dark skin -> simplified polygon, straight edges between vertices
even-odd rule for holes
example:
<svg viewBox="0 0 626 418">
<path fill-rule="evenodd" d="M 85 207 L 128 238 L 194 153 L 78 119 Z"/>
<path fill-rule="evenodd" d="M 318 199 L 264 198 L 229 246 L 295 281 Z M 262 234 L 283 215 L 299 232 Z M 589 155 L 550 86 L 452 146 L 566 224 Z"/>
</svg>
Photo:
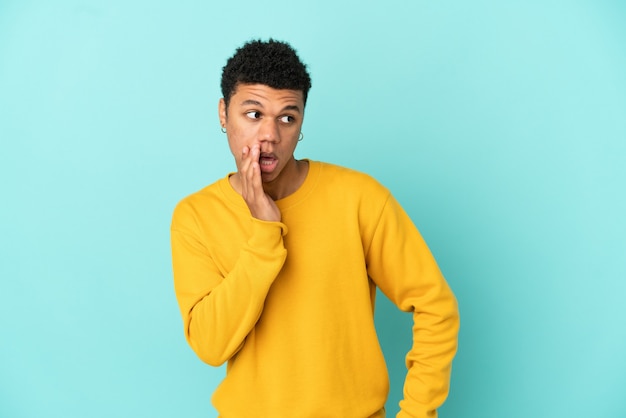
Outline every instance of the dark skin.
<svg viewBox="0 0 626 418">
<path fill-rule="evenodd" d="M 223 98 L 219 103 L 219 115 L 221 124 L 226 130 L 230 149 L 235 159 L 238 171 L 229 179 L 232 186 L 244 199 L 253 217 L 267 221 L 281 221 L 281 214 L 275 202 L 295 192 L 304 181 L 308 172 L 308 162 L 294 159 L 294 153 L 299 137 L 304 115 L 303 91 L 296 90 L 276 89 L 260 84 L 239 84 L 231 97 L 227 108 Z"/>
</svg>

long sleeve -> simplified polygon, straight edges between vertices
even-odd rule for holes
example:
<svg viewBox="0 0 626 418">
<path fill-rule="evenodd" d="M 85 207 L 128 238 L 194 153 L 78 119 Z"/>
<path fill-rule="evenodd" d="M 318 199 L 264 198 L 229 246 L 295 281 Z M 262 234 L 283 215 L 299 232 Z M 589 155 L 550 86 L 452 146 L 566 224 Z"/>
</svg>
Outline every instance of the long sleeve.
<svg viewBox="0 0 626 418">
<path fill-rule="evenodd" d="M 441 273 L 428 247 L 406 213 L 391 195 L 382 210 L 368 253 L 368 272 L 378 286 L 401 310 L 413 313 L 413 345 L 406 358 L 408 371 L 404 388 L 404 398 L 400 403 L 401 409 L 397 418 L 433 418 L 437 416 L 437 409 L 445 400 L 448 394 L 452 359 L 456 353 L 459 318 L 456 299 Z"/>
<path fill-rule="evenodd" d="M 230 225 L 227 219 L 217 219 L 205 226 L 188 205 L 182 204 L 177 207 L 172 221 L 171 240 L 175 290 L 183 320 L 187 341 L 198 356 L 207 363 L 216 366 L 230 359 L 241 347 L 246 337 L 253 328 L 261 315 L 267 293 L 282 267 L 286 258 L 283 236 L 288 230 L 281 222 L 265 222 L 251 218 L 245 223 L 247 234 L 241 231 L 240 219 Z M 217 236 L 221 237 L 218 242 L 208 242 L 206 237 Z M 201 233 L 209 228 L 213 229 L 210 234 Z"/>
<path fill-rule="evenodd" d="M 400 417 L 432 417 L 447 394 L 451 361 L 455 351 L 458 320 L 455 301 L 428 249 L 410 220 L 386 189 L 371 177 L 358 172 L 329 164 L 310 161 L 307 179 L 296 192 L 275 202 L 281 211 L 282 222 L 264 222 L 252 219 L 245 203 L 225 178 L 187 197 L 177 206 L 172 223 L 172 243 L 175 288 L 188 342 L 202 360 L 214 366 L 228 360 L 227 374 L 210 399 L 221 417 L 383 417 L 389 387 L 387 367 L 376 333 L 374 318 L 376 285 L 401 309 L 414 313 L 414 347 L 406 358 L 409 369 Z"/>
</svg>

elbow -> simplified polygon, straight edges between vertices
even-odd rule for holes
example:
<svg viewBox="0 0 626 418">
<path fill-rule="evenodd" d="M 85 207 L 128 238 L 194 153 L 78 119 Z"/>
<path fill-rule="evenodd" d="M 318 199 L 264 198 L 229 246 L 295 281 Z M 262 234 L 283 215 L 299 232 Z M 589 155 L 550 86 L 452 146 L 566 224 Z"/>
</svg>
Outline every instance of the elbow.
<svg viewBox="0 0 626 418">
<path fill-rule="evenodd" d="M 237 351 L 227 350 L 227 347 L 219 347 L 219 346 L 200 342 L 188 337 L 188 342 L 192 349 L 201 361 L 211 366 L 218 367 L 227 362 L 235 353 Z"/>
<path fill-rule="evenodd" d="M 218 367 L 222 365 L 227 362 L 230 357 L 225 354 L 226 353 L 221 352 L 217 352 L 213 350 L 203 350 L 195 348 L 194 347 L 194 351 L 199 358 L 205 363 L 209 365 L 214 367 Z"/>
</svg>

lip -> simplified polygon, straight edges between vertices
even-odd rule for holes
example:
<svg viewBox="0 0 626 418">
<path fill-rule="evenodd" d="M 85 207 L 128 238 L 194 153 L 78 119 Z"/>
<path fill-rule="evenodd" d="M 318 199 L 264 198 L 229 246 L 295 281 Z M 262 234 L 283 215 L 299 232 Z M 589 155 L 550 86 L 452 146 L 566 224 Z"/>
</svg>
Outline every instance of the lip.
<svg viewBox="0 0 626 418">
<path fill-rule="evenodd" d="M 261 154 L 259 159 L 259 163 L 260 169 L 262 173 L 270 173 L 275 170 L 278 164 L 278 160 L 275 155 L 271 154 Z"/>
</svg>

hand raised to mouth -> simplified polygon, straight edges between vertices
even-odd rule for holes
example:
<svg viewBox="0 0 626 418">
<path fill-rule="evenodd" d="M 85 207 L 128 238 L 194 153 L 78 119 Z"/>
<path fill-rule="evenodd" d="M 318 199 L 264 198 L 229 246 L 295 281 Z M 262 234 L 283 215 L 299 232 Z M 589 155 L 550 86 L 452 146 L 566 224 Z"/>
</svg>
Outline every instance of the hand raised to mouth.
<svg viewBox="0 0 626 418">
<path fill-rule="evenodd" d="M 261 174 L 260 149 L 259 145 L 253 145 L 252 148 L 245 146 L 243 147 L 241 160 L 239 170 L 241 182 L 241 193 L 244 200 L 250 210 L 252 216 L 258 219 L 266 221 L 281 221 L 281 215 L 280 211 L 275 203 L 269 195 L 263 190 Z"/>
</svg>

